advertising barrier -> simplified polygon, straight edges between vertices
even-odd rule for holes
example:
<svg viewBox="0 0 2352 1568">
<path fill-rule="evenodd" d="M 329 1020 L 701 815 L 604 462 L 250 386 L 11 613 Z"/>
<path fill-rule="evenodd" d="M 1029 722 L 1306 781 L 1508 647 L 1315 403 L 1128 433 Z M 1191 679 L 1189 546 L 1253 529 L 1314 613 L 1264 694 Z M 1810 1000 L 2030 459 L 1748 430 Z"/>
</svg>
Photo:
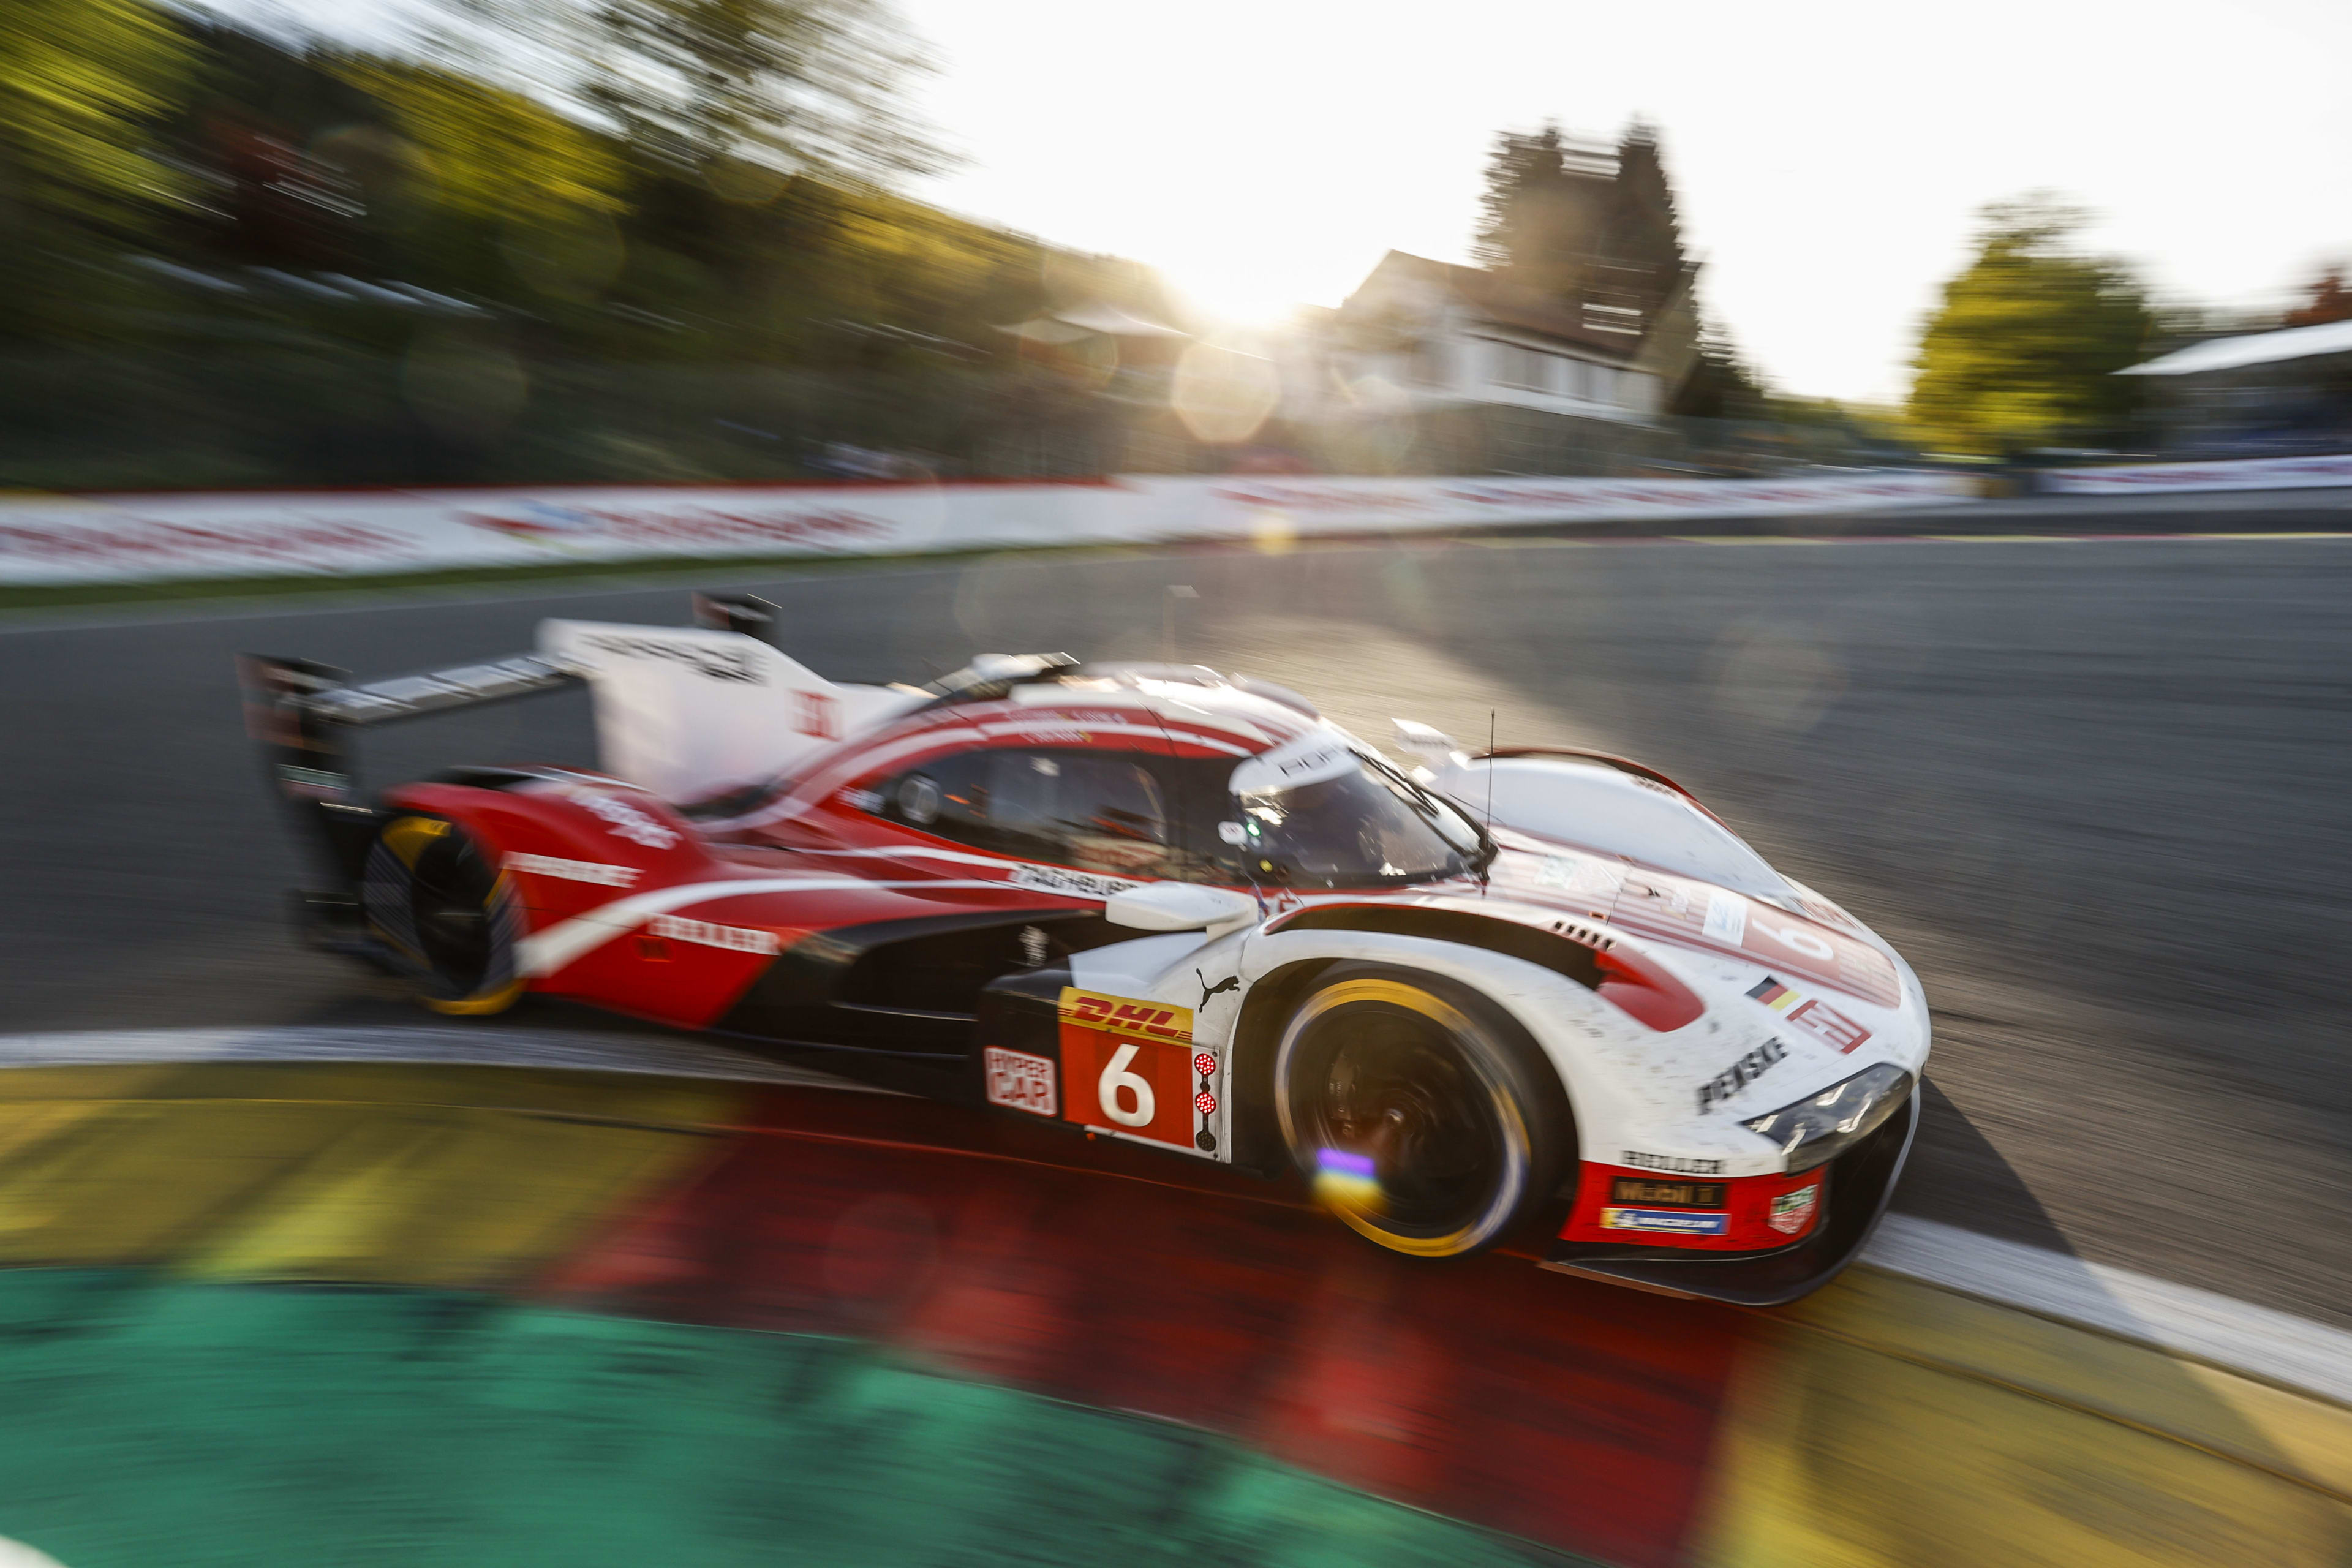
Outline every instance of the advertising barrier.
<svg viewBox="0 0 2352 1568">
<path fill-rule="evenodd" d="M 2152 494 L 2180 491 L 2352 487 L 2352 455 L 2228 460 L 2052 469 L 2040 474 L 2040 488 L 2050 492 L 2094 495 Z"/>
<path fill-rule="evenodd" d="M 365 575 L 465 568 L 664 558 L 904 554 L 977 549 L 1422 531 L 1482 526 L 1759 516 L 1946 503 L 1970 494 L 1969 480 L 1949 475 L 1886 471 L 1757 479 L 1636 480 L 1552 479 L 1133 477 L 1086 482 L 600 487 L 36 496 L 0 500 L 0 586 L 299 574 Z"/>
</svg>

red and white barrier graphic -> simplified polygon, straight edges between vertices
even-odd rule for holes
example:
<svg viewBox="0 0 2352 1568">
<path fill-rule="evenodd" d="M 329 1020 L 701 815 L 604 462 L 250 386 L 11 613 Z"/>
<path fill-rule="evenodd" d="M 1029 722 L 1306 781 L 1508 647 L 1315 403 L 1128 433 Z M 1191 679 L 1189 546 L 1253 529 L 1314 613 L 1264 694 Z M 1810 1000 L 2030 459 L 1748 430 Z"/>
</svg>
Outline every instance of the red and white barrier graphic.
<svg viewBox="0 0 2352 1568">
<path fill-rule="evenodd" d="M 668 486 L 484 490 L 386 490 L 33 497 L 0 500 L 0 585 L 277 575 L 383 574 L 558 562 L 698 557 L 898 554 L 967 549 L 1420 531 L 1491 524 L 1625 521 L 1863 510 L 1954 501 L 1971 492 L 1968 480 L 1945 474 L 1882 472 L 1751 480 L 1134 477 L 1081 483 Z"/>
<path fill-rule="evenodd" d="M 2136 465 L 2047 470 L 2041 475 L 2042 488 L 2054 492 L 2094 495 L 2151 494 L 2181 491 L 2352 487 L 2352 455 Z"/>
</svg>

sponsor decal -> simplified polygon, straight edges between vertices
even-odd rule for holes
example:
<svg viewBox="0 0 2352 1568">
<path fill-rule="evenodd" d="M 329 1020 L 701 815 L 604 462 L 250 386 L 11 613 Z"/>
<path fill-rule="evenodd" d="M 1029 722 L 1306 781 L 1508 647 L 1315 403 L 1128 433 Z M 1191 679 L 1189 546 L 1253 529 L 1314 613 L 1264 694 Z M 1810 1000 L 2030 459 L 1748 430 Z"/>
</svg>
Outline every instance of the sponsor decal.
<svg viewBox="0 0 2352 1568">
<path fill-rule="evenodd" d="M 1804 1029 L 1843 1053 L 1849 1053 L 1871 1038 L 1872 1032 L 1823 1002 L 1804 996 L 1769 974 L 1745 994 L 1770 1010 L 1780 1014 L 1792 1025 Z"/>
<path fill-rule="evenodd" d="M 1010 885 L 1069 897 L 1107 900 L 1116 894 L 1144 885 L 1141 881 L 1098 875 L 1060 868 L 1026 864 L 1016 867 L 1008 879 Z"/>
<path fill-rule="evenodd" d="M 351 783 L 349 775 L 341 773 L 280 763 L 277 769 L 278 775 L 289 794 L 307 798 L 325 800 L 341 800 L 348 795 Z"/>
<path fill-rule="evenodd" d="M 1675 940 L 1701 940 L 1757 955 L 1755 962 L 1785 973 L 1791 970 L 1853 992 L 1878 1005 L 1892 1007 L 1900 1000 L 1894 964 L 1874 949 L 1842 934 L 1816 931 L 1801 918 L 1726 890 L 1708 889 L 1702 884 L 1645 873 L 1624 879 L 1622 895 L 1606 913 L 1612 925 L 1667 935 Z"/>
<path fill-rule="evenodd" d="M 633 658 L 646 658 L 677 662 L 711 679 L 764 685 L 766 677 L 755 662 L 751 649 L 688 641 L 669 641 L 647 637 L 597 634 L 587 637 L 583 645 L 596 651 Z"/>
<path fill-rule="evenodd" d="M 167 565 L 184 562 L 254 558 L 271 562 L 335 563 L 358 556 L 415 555 L 425 548 L 419 541 L 348 523 L 210 521 L 193 525 L 101 510 L 102 523 L 85 516 L 52 521 L 47 527 L 0 522 L 0 558 L 70 562 L 97 566 Z"/>
<path fill-rule="evenodd" d="M 1269 755 L 1263 760 L 1276 776 L 1286 783 L 1305 778 L 1340 761 L 1347 753 L 1346 746 L 1335 743 L 1315 747 L 1288 756 Z"/>
<path fill-rule="evenodd" d="M 1861 930 L 1859 922 L 1842 908 L 1822 899 L 1800 895 L 1798 903 L 1808 916 L 1823 923 L 1840 926 L 1851 931 Z"/>
<path fill-rule="evenodd" d="M 1626 1150 L 1622 1152 L 1618 1163 L 1624 1166 L 1685 1174 L 1709 1175 L 1722 1173 L 1724 1162 L 1717 1159 L 1685 1158 Z"/>
<path fill-rule="evenodd" d="M 670 915 L 658 915 L 650 921 L 648 929 L 655 937 L 739 952 L 772 955 L 781 952 L 783 943 L 777 933 L 768 930 L 721 925 Z"/>
<path fill-rule="evenodd" d="M 1538 888 L 1557 888 L 1568 895 L 1589 900 L 1588 909 L 1592 919 L 1606 919 L 1606 906 L 1614 901 L 1626 883 L 1622 872 L 1590 858 L 1555 855 L 1547 857 L 1537 870 L 1535 880 Z"/>
<path fill-rule="evenodd" d="M 1702 930 L 1706 937 L 1737 948 L 1744 942 L 1748 924 L 1747 900 L 1738 895 L 1722 892 L 1709 893 Z"/>
<path fill-rule="evenodd" d="M 534 855 L 510 853 L 503 857 L 503 866 L 508 869 L 562 879 L 608 886 L 625 887 L 632 885 L 643 874 L 638 868 Z"/>
<path fill-rule="evenodd" d="M 456 511 L 457 520 L 473 528 L 510 538 L 546 542 L 603 539 L 635 544 L 831 543 L 835 538 L 869 537 L 889 533 L 890 524 L 869 515 L 835 509 L 801 510 L 759 508 L 738 511 L 702 508 L 666 511 L 608 507 L 591 510 L 520 499 L 491 507 Z"/>
<path fill-rule="evenodd" d="M 1204 975 L 1196 967 L 1195 973 L 1202 991 L 1202 996 L 1196 1012 L 1205 1010 L 1215 996 L 1230 992 L 1238 994 L 1242 984 L 1238 973 L 1226 976 L 1213 984 L 1207 982 Z"/>
<path fill-rule="evenodd" d="M 1218 1142 L 1207 1123 L 1217 1109 L 1218 1058 L 1213 1051 L 1192 1046 L 1192 1010 L 1156 1001 L 1108 995 L 1065 986 L 1058 1007 L 1061 1065 L 1073 1088 L 1061 1113 L 1065 1120 L 1182 1148 L 1213 1152 Z"/>
<path fill-rule="evenodd" d="M 1042 1057 L 991 1047 L 982 1051 L 987 1101 L 1050 1118 L 1059 1114 L 1053 1061 Z"/>
<path fill-rule="evenodd" d="M 1722 1072 L 1700 1086 L 1697 1091 L 1698 1110 L 1703 1114 L 1737 1096 L 1749 1084 L 1788 1056 L 1786 1047 L 1779 1038 L 1772 1037 L 1742 1057 Z"/>
<path fill-rule="evenodd" d="M 1702 1213 L 1686 1211 L 1612 1206 L 1601 1209 L 1600 1223 L 1602 1228 L 1659 1233 L 1717 1236 L 1727 1234 L 1728 1213 Z"/>
<path fill-rule="evenodd" d="M 649 848 L 668 848 L 680 842 L 680 835 L 628 801 L 610 795 L 592 795 L 574 797 L 582 807 L 603 820 L 612 834 Z"/>
<path fill-rule="evenodd" d="M 520 500 L 491 509 L 458 512 L 459 519 L 469 525 L 514 537 L 546 539 L 574 535 L 595 535 L 604 531 L 594 513 L 533 500 Z"/>
<path fill-rule="evenodd" d="M 1617 1178 L 1612 1182 L 1611 1198 L 1616 1204 L 1721 1210 L 1727 1204 L 1727 1186 L 1725 1183 L 1675 1182 L 1632 1178 Z"/>
<path fill-rule="evenodd" d="M 797 714 L 796 731 L 801 734 L 823 740 L 838 740 L 843 733 L 838 700 L 827 692 L 803 689 L 795 692 Z"/>
<path fill-rule="evenodd" d="M 1344 741 L 1334 739 L 1326 732 L 1312 732 L 1239 762 L 1229 779 L 1229 789 L 1237 795 L 1268 794 L 1342 776 L 1360 765 L 1353 751 Z"/>
<path fill-rule="evenodd" d="M 1811 1221 L 1819 1205 L 1821 1184 L 1817 1182 L 1801 1189 L 1778 1195 L 1772 1201 L 1767 1221 L 1774 1231 L 1794 1236 L 1802 1231 Z"/>
<path fill-rule="evenodd" d="M 840 792 L 837 797 L 843 804 L 851 809 L 871 815 L 879 813 L 883 805 L 883 798 L 878 791 L 864 788 L 848 788 Z"/>
<path fill-rule="evenodd" d="M 1061 1019 L 1097 1028 L 1140 1034 L 1161 1039 L 1189 1041 L 1192 1036 L 1190 1011 L 1154 1003 L 1120 998 L 1066 988 L 1060 1000 Z"/>
</svg>

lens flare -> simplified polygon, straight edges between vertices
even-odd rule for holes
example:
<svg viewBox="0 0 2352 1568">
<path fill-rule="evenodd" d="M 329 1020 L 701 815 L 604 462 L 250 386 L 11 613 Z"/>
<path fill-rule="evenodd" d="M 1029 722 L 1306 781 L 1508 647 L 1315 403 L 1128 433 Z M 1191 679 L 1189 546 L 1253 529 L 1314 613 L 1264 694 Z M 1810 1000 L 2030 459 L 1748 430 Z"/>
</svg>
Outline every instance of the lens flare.
<svg viewBox="0 0 2352 1568">
<path fill-rule="evenodd" d="M 1327 1209 L 1375 1215 L 1385 1211 L 1385 1197 L 1372 1156 L 1349 1151 L 1328 1148 L 1318 1150 L 1313 1188 L 1317 1203 Z"/>
</svg>

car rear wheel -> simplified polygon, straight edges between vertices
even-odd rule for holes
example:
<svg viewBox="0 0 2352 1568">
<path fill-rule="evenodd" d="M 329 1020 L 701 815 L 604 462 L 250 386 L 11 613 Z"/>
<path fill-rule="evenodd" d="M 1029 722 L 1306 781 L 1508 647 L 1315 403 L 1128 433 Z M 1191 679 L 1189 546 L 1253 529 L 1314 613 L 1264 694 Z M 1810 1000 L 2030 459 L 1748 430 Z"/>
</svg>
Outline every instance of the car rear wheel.
<svg viewBox="0 0 2352 1568">
<path fill-rule="evenodd" d="M 1327 973 L 1293 1015 L 1281 1038 L 1275 1061 L 1276 1106 L 1284 1136 L 1297 1165 L 1313 1179 L 1318 1201 L 1354 1230 L 1387 1248 L 1414 1256 L 1448 1257 L 1476 1251 L 1503 1238 L 1553 1190 L 1570 1142 L 1562 1095 L 1531 1040 L 1496 1006 L 1463 986 L 1433 976 L 1373 965 L 1344 964 Z"/>
<path fill-rule="evenodd" d="M 502 1011 L 519 998 L 525 987 L 515 965 L 520 922 L 507 879 L 461 828 L 444 818 L 405 814 L 386 822 L 371 848 L 361 885 L 362 910 L 370 933 L 384 945 L 427 1007 L 450 1015 L 485 1015 Z"/>
</svg>

